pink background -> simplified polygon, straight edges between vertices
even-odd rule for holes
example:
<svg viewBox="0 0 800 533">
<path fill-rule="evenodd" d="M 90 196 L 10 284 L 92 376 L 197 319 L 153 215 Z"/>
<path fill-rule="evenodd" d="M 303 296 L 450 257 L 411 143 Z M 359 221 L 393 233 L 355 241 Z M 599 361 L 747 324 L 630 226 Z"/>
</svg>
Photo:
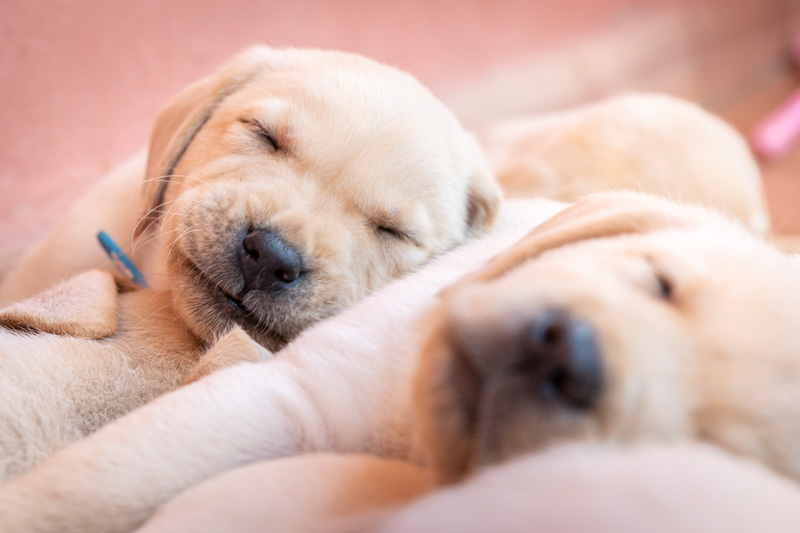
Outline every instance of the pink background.
<svg viewBox="0 0 800 533">
<path fill-rule="evenodd" d="M 410 0 L 391 2 L 360 0 L 0 0 L 0 193 L 0 272 L 25 245 L 52 225 L 67 205 L 99 176 L 146 144 L 153 118 L 162 104 L 183 85 L 210 72 L 241 48 L 256 43 L 284 46 L 335 48 L 358 52 L 411 71 L 441 96 L 463 84 L 474 83 L 497 69 L 591 32 L 629 13 L 692 0 Z"/>
</svg>

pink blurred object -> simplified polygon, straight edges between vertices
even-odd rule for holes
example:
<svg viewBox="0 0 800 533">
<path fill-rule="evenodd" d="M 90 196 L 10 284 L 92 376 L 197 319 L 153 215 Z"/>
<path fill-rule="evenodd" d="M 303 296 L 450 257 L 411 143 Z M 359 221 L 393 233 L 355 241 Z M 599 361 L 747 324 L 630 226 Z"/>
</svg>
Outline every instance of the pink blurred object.
<svg viewBox="0 0 800 533">
<path fill-rule="evenodd" d="M 799 33 L 795 39 L 793 51 L 795 56 L 796 61 L 800 64 L 800 35 Z"/>
<path fill-rule="evenodd" d="M 797 90 L 784 104 L 758 125 L 753 135 L 753 146 L 760 155 L 769 158 L 777 157 L 786 152 L 800 137 L 800 90 Z M 791 48 L 796 60 L 800 65 L 800 34 L 798 34 Z"/>
<path fill-rule="evenodd" d="M 764 157 L 777 157 L 788 150 L 800 136 L 800 89 L 793 94 L 791 98 L 776 111 L 770 115 L 757 127 L 753 136 L 753 145 L 757 152 Z"/>
</svg>

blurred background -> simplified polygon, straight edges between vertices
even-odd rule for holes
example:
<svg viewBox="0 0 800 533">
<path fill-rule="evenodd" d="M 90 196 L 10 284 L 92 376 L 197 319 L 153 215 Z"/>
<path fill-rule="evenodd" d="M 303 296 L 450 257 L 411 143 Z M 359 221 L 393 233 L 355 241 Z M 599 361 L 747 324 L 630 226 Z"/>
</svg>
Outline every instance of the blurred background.
<svg viewBox="0 0 800 533">
<path fill-rule="evenodd" d="M 625 90 L 659 90 L 696 101 L 749 136 L 758 123 L 800 89 L 800 68 L 791 47 L 800 26 L 800 0 L 457 0 L 406 0 L 399 2 L 353 0 L 0 0 L 0 273 L 11 264 L 20 251 L 50 228 L 71 202 L 110 169 L 146 145 L 154 117 L 162 105 L 184 85 L 211 72 L 244 46 L 255 44 L 339 49 L 360 53 L 412 72 L 450 106 L 468 127 L 478 128 L 499 118 L 559 109 Z M 800 210 L 793 208 L 800 196 L 800 149 L 796 145 L 779 156 L 761 161 L 776 231 L 800 234 Z"/>
</svg>

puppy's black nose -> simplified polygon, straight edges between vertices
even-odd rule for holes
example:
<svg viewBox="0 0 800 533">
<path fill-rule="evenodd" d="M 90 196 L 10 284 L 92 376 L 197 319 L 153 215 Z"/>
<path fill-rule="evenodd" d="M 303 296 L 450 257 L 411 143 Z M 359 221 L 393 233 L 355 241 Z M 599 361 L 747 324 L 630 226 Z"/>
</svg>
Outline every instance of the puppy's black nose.
<svg viewBox="0 0 800 533">
<path fill-rule="evenodd" d="M 303 263 L 301 255 L 275 232 L 267 229 L 253 229 L 242 239 L 241 256 L 241 267 L 245 284 L 244 291 L 257 290 L 270 290 L 275 291 L 283 289 L 301 276 L 303 269 Z"/>
<path fill-rule="evenodd" d="M 600 396 L 603 385 L 603 368 L 593 328 L 585 322 L 558 311 L 544 311 L 533 324 L 528 326 L 523 333 L 520 358 L 516 366 L 517 371 L 528 376 L 541 400 L 546 403 L 560 403 L 572 408 L 583 409 L 592 407 Z"/>
</svg>

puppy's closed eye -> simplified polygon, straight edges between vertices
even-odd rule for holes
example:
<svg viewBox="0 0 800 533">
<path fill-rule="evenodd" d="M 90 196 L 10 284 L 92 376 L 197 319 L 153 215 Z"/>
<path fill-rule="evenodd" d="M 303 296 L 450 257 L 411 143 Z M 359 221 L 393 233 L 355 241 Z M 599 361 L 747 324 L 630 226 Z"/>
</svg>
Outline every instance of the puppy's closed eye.
<svg viewBox="0 0 800 533">
<path fill-rule="evenodd" d="M 665 271 L 664 267 L 657 262 L 654 258 L 647 256 L 645 260 L 652 272 L 653 278 L 653 295 L 657 298 L 666 301 L 672 301 L 674 294 L 674 282 L 670 276 Z"/>
<path fill-rule="evenodd" d="M 241 118 L 240 122 L 249 126 L 250 131 L 275 152 L 280 151 L 280 146 L 276 140 L 275 135 L 270 130 L 270 129 L 260 122 L 254 119 Z"/>
<path fill-rule="evenodd" d="M 668 301 L 672 299 L 673 295 L 673 285 L 672 281 L 668 278 L 663 273 L 656 271 L 655 275 L 657 284 L 656 295 L 658 298 Z"/>
<path fill-rule="evenodd" d="M 669 271 L 660 262 L 649 256 L 637 256 L 631 261 L 620 267 L 618 273 L 624 280 L 651 297 L 665 303 L 672 303 L 675 293 L 675 281 Z"/>
<path fill-rule="evenodd" d="M 379 233 L 385 236 L 401 240 L 407 239 L 408 237 L 405 233 L 390 226 L 380 224 L 376 224 L 376 228 Z"/>
<path fill-rule="evenodd" d="M 412 231 L 402 225 L 400 220 L 395 217 L 390 216 L 386 217 L 382 216 L 377 216 L 369 219 L 367 223 L 373 227 L 378 236 L 389 241 L 412 244 L 416 246 L 423 246 L 415 237 Z"/>
</svg>

